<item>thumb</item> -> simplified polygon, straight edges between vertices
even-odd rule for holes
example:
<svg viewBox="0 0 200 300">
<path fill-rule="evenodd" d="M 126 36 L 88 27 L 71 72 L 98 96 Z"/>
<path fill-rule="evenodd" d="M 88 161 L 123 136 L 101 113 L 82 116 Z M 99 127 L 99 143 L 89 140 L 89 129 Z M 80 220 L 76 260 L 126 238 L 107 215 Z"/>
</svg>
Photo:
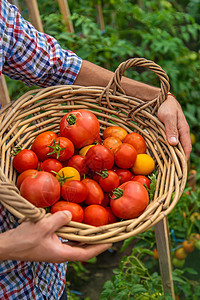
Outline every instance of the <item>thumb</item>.
<svg viewBox="0 0 200 300">
<path fill-rule="evenodd" d="M 66 210 L 67 211 L 59 211 L 53 214 L 46 218 L 46 220 L 49 224 L 49 229 L 53 231 L 55 231 L 59 229 L 61 227 L 68 224 L 71 220 L 72 218 L 72 213 Z"/>
<path fill-rule="evenodd" d="M 166 131 L 166 135 L 168 143 L 173 146 L 177 145 L 179 141 L 178 136 L 178 132 L 176 123 L 174 119 L 170 120 L 169 119 L 165 125 Z"/>
</svg>

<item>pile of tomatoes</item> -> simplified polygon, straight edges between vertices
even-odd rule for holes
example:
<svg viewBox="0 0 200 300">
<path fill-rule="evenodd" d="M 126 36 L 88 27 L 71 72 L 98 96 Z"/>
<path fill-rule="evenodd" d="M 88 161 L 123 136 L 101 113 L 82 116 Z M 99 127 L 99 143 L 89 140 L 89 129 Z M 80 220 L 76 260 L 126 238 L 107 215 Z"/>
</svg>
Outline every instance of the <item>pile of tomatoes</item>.
<svg viewBox="0 0 200 300">
<path fill-rule="evenodd" d="M 96 116 L 90 111 L 83 109 L 79 109 L 67 113 L 60 121 L 60 129 L 59 134 L 48 130 L 39 134 L 34 140 L 30 149 L 16 150 L 14 154 L 13 163 L 18 175 L 16 183 L 21 195 L 37 207 L 50 208 L 51 213 L 61 210 L 69 210 L 72 214 L 72 221 L 79 222 L 95 226 L 100 226 L 116 222 L 122 220 L 135 218 L 141 215 L 146 208 L 149 202 L 149 197 L 148 190 L 150 185 L 150 181 L 147 175 L 153 172 L 155 167 L 154 160 L 146 152 L 146 143 L 143 137 L 139 134 L 135 132 L 128 133 L 123 127 L 114 125 L 106 127 L 100 136 L 100 125 Z"/>
</svg>

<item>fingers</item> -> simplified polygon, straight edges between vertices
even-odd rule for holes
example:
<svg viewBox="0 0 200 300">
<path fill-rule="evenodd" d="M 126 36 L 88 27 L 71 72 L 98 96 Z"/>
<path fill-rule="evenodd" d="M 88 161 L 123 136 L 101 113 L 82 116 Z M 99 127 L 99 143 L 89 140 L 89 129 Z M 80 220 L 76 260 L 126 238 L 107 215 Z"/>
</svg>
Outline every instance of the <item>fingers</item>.
<svg viewBox="0 0 200 300">
<path fill-rule="evenodd" d="M 79 247 L 75 246 L 75 247 L 70 246 L 67 244 L 63 244 L 62 255 L 64 257 L 69 261 L 87 261 L 92 258 L 96 256 L 110 248 L 113 245 L 109 243 L 109 244 L 88 245 L 84 245 L 84 247 Z"/>
<path fill-rule="evenodd" d="M 192 146 L 190 134 L 190 129 L 188 124 L 186 120 L 184 114 L 182 117 L 178 118 L 179 122 L 178 127 L 179 127 L 180 141 L 183 147 L 186 157 L 186 158 L 188 161 L 192 150 Z"/>
<path fill-rule="evenodd" d="M 68 224 L 71 221 L 72 217 L 71 213 L 68 211 L 60 211 L 51 215 L 46 218 L 45 217 L 45 222 L 48 227 L 49 231 L 54 232 L 60 228 L 61 227 Z"/>
</svg>

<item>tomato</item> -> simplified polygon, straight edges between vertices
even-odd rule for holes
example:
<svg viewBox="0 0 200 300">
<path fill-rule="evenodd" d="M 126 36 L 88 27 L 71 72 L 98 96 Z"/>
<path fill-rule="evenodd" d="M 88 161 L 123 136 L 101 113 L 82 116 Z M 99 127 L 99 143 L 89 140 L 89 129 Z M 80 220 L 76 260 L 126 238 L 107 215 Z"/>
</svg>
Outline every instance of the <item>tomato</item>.
<svg viewBox="0 0 200 300">
<path fill-rule="evenodd" d="M 184 260 L 187 256 L 188 255 L 186 251 L 185 251 L 183 247 L 178 248 L 175 252 L 175 257 L 180 260 Z"/>
<path fill-rule="evenodd" d="M 154 248 L 153 251 L 154 255 L 153 256 L 155 260 L 158 260 L 158 252 L 156 248 Z"/>
<path fill-rule="evenodd" d="M 99 122 L 96 116 L 91 112 L 87 110 L 81 109 L 77 110 L 75 110 L 68 113 L 61 119 L 60 125 L 60 129 L 61 135 L 70 139 L 76 148 L 81 148 L 88 145 L 93 144 L 98 136 L 99 136 L 100 128 Z"/>
<path fill-rule="evenodd" d="M 50 153 L 48 154 L 50 158 L 51 157 L 57 159 L 62 162 L 63 162 L 71 158 L 74 153 L 74 146 L 73 144 L 68 138 L 64 137 L 58 137 L 54 139 L 53 140 L 49 146 L 50 148 Z"/>
<path fill-rule="evenodd" d="M 106 207 L 109 205 L 110 200 L 108 194 L 104 193 L 104 197 L 102 203 L 101 201 L 101 206 Z"/>
<path fill-rule="evenodd" d="M 123 219 L 131 219 L 140 216 L 147 206 L 149 201 L 149 197 L 148 193 L 146 189 L 141 183 L 134 181 L 128 181 L 119 186 L 119 188 L 115 189 L 110 200 L 110 206 L 113 212 L 118 218 Z"/>
<path fill-rule="evenodd" d="M 83 221 L 84 213 L 83 209 L 79 204 L 71 202 L 61 200 L 61 201 L 56 202 L 51 208 L 51 212 L 52 214 L 59 211 L 63 211 L 66 210 L 71 212 L 72 216 L 72 221 L 77 222 L 78 222 L 82 223 Z"/>
<path fill-rule="evenodd" d="M 136 160 L 137 154 L 136 150 L 135 149 L 132 145 L 126 143 L 122 143 L 122 145 L 120 145 L 114 154 L 114 159 L 115 163 L 119 168 L 126 169 L 133 167 L 134 164 Z"/>
<path fill-rule="evenodd" d="M 48 154 L 52 151 L 51 150 L 49 147 L 51 144 L 53 140 L 57 138 L 57 134 L 51 131 L 47 131 L 38 135 L 33 142 L 32 147 L 31 145 L 31 150 L 35 152 L 38 157 L 39 161 L 42 161 L 49 158 Z"/>
<path fill-rule="evenodd" d="M 40 171 L 35 174 L 26 177 L 21 184 L 20 188 L 20 192 L 21 196 L 28 200 L 30 202 L 37 207 L 47 207 L 52 205 L 57 201 L 59 200 L 61 191 L 59 182 L 58 181 L 55 176 L 48 172 L 42 171 Z"/>
<path fill-rule="evenodd" d="M 68 162 L 68 167 L 72 167 L 76 169 L 80 174 L 81 177 L 88 173 L 88 168 L 86 164 L 86 160 L 84 156 L 80 155 L 76 155 L 72 156 Z"/>
<path fill-rule="evenodd" d="M 20 188 L 21 184 L 26 177 L 30 175 L 35 175 L 38 171 L 34 169 L 28 169 L 21 173 L 20 174 L 17 179 L 16 186 L 17 184 L 18 189 Z"/>
<path fill-rule="evenodd" d="M 78 180 L 69 180 L 71 181 L 67 181 L 62 185 L 61 190 L 61 196 L 66 200 L 71 202 L 80 203 L 84 201 L 86 199 L 88 192 L 87 188 L 85 184 Z"/>
<path fill-rule="evenodd" d="M 120 185 L 125 182 L 128 181 L 130 181 L 132 177 L 132 173 L 127 169 L 118 169 L 115 171 L 119 177 L 120 183 Z"/>
<path fill-rule="evenodd" d="M 172 263 L 175 267 L 180 268 L 182 268 L 183 267 L 185 263 L 185 259 L 183 259 L 181 260 L 175 257 L 172 259 Z"/>
<path fill-rule="evenodd" d="M 195 223 L 196 220 L 200 221 L 200 213 L 196 212 L 195 212 L 191 214 L 190 219 L 192 222 L 193 223 Z"/>
<path fill-rule="evenodd" d="M 107 137 L 103 142 L 103 145 L 109 149 L 114 153 L 122 143 L 120 139 L 116 137 L 110 136 L 111 137 Z"/>
<path fill-rule="evenodd" d="M 21 173 L 26 170 L 31 169 L 37 169 L 38 165 L 38 158 L 36 154 L 31 150 L 27 149 L 23 149 L 14 156 L 13 161 L 13 165 L 17 172 L 20 173 Z"/>
<path fill-rule="evenodd" d="M 146 143 L 143 137 L 139 134 L 135 132 L 134 132 L 127 134 L 123 140 L 123 143 L 127 143 L 132 145 L 136 150 L 137 154 L 147 153 L 146 152 L 146 147 L 147 149 Z"/>
<path fill-rule="evenodd" d="M 95 144 L 91 144 L 93 145 L 89 145 L 84 147 L 79 150 L 79 154 L 85 157 L 87 152 L 91 147 L 95 146 Z"/>
<path fill-rule="evenodd" d="M 79 173 L 75 168 L 71 167 L 65 167 L 61 169 L 60 169 L 56 176 L 56 177 L 59 181 L 62 184 L 67 181 L 74 180 L 80 180 L 80 175 Z"/>
<path fill-rule="evenodd" d="M 92 179 L 86 178 L 88 179 L 83 179 L 82 182 L 86 185 L 88 192 L 87 197 L 85 201 L 85 202 L 87 205 L 96 204 L 101 204 L 104 198 L 104 194 L 102 189 L 98 183 Z"/>
<path fill-rule="evenodd" d="M 146 176 L 142 175 L 137 175 L 135 176 L 130 180 L 135 181 L 142 183 L 144 186 L 145 184 L 148 190 L 150 187 L 150 181 Z"/>
<path fill-rule="evenodd" d="M 86 156 L 86 163 L 87 165 L 92 171 L 97 172 L 104 170 L 108 170 L 112 168 L 114 163 L 114 155 L 109 149 L 102 145 L 95 145 L 95 146 L 90 148 L 87 152 L 85 158 Z"/>
<path fill-rule="evenodd" d="M 127 132 L 125 129 L 119 126 L 110 126 L 106 128 L 105 128 L 103 132 L 103 137 L 104 141 L 107 137 L 113 136 L 111 137 L 116 137 L 120 139 L 122 141 L 128 133 Z"/>
<path fill-rule="evenodd" d="M 108 215 L 107 211 L 103 206 L 94 204 L 87 206 L 84 210 L 84 216 L 83 223 L 94 226 L 102 226 L 108 224 Z"/>
<path fill-rule="evenodd" d="M 52 158 L 51 158 L 44 160 L 41 164 L 41 170 L 52 173 L 55 177 L 57 175 L 53 172 L 59 172 L 59 170 L 63 168 L 62 163 L 56 159 Z"/>
<path fill-rule="evenodd" d="M 185 240 L 182 244 L 183 249 L 188 253 L 190 253 L 194 251 L 195 247 L 195 246 L 194 242 L 187 240 Z"/>
<path fill-rule="evenodd" d="M 196 233 L 191 233 L 189 237 L 189 241 L 192 241 L 195 245 L 197 241 L 200 240 L 200 234 Z"/>
<path fill-rule="evenodd" d="M 111 170 L 107 170 L 109 171 L 101 171 L 99 181 L 98 181 L 100 185 L 104 192 L 111 192 L 115 188 L 119 186 L 119 178 L 117 174 L 113 171 Z"/>
<path fill-rule="evenodd" d="M 108 224 L 110 224 L 118 222 L 119 220 L 113 213 L 110 207 L 105 207 L 106 211 L 107 209 L 108 217 Z"/>
<path fill-rule="evenodd" d="M 146 154 L 138 154 L 134 165 L 133 166 L 131 170 L 136 175 L 147 175 L 153 172 L 155 167 L 155 163 L 153 159 L 150 155 Z"/>
</svg>

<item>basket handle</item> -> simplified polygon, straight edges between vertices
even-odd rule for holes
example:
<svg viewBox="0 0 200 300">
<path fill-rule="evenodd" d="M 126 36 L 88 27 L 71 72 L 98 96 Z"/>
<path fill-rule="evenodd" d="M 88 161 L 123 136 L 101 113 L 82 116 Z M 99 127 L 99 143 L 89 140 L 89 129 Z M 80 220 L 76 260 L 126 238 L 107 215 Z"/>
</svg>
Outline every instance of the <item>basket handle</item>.
<svg viewBox="0 0 200 300">
<path fill-rule="evenodd" d="M 165 71 L 158 65 L 152 61 L 144 58 L 131 58 L 126 61 L 121 63 L 115 71 L 113 76 L 105 89 L 106 95 L 111 87 L 112 87 L 113 92 L 115 95 L 117 91 L 121 93 L 126 94 L 124 90 L 121 85 L 121 79 L 124 74 L 124 73 L 128 68 L 138 66 L 147 68 L 154 72 L 159 78 L 160 80 L 160 85 L 161 87 L 160 92 L 155 101 L 157 102 L 157 108 L 166 100 L 168 92 L 169 92 L 170 88 L 169 79 Z"/>
</svg>

